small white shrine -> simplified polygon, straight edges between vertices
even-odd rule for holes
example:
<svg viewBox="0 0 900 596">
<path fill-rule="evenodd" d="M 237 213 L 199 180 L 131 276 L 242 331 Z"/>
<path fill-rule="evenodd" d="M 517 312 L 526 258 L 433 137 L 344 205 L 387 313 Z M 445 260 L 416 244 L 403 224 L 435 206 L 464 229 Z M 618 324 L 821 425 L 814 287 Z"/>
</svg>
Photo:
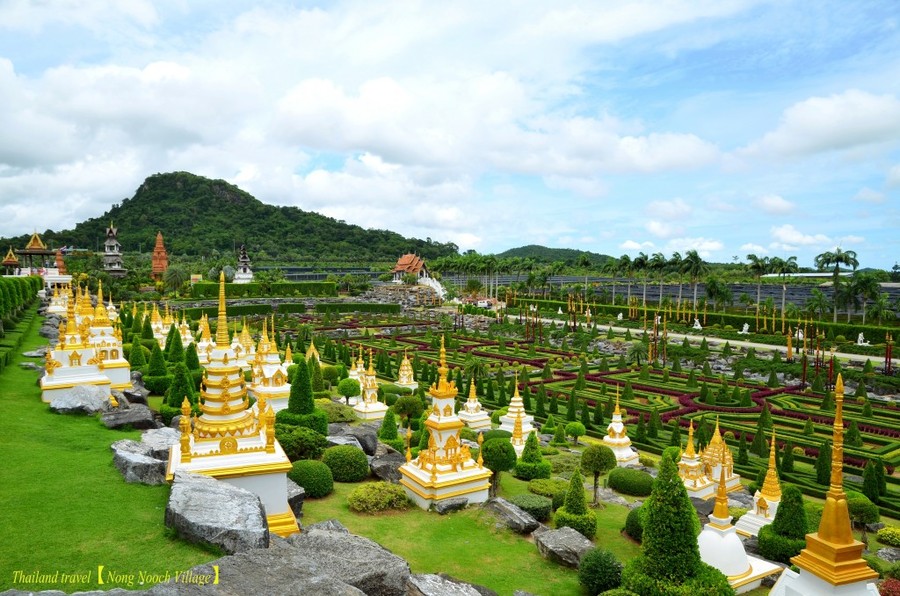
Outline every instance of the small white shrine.
<svg viewBox="0 0 900 596">
<path fill-rule="evenodd" d="M 771 442 L 767 474 L 763 486 L 754 493 L 754 508 L 742 516 L 735 525 L 737 532 L 745 536 L 758 536 L 759 530 L 773 521 L 781 499 L 781 490 L 776 468 L 776 456 L 775 452 L 776 446 L 774 431 Z"/>
<path fill-rule="evenodd" d="M 517 374 L 516 376 L 514 394 L 511 400 L 506 414 L 500 417 L 500 429 L 513 433 L 517 418 L 521 417 L 522 434 L 527 437 L 534 430 L 533 423 L 533 417 L 526 414 L 521 396 L 518 389 Z"/>
<path fill-rule="evenodd" d="M 249 395 L 257 400 L 253 407 L 256 412 L 261 403 L 269 405 L 276 413 L 287 408 L 290 395 L 291 386 L 288 382 L 287 364 L 282 363 L 277 346 L 274 341 L 270 341 L 267 330 L 267 324 L 264 320 L 262 335 L 256 349 L 255 358 L 251 368 L 252 374 L 252 379 L 248 389 Z M 271 327 L 274 338 L 274 320 Z M 285 355 L 290 355 L 289 348 Z"/>
<path fill-rule="evenodd" d="M 482 408 L 476 394 L 476 384 L 474 378 L 470 381 L 470 388 L 468 398 L 458 415 L 459 419 L 462 420 L 465 425 L 474 430 L 490 430 L 492 426 L 490 416 Z"/>
<path fill-rule="evenodd" d="M 726 478 L 726 487 L 729 492 L 741 489 L 740 476 L 734 472 L 732 454 L 720 433 L 719 424 L 717 419 L 713 436 L 708 446 L 698 454 L 695 451 L 693 441 L 693 421 L 691 420 L 689 430 L 688 445 L 679 462 L 679 475 L 683 480 L 689 496 L 693 498 L 709 499 L 715 496 L 717 483 L 712 479 L 719 476 L 722 467 L 725 466 Z"/>
<path fill-rule="evenodd" d="M 353 409 L 357 416 L 363 420 L 379 420 L 383 419 L 388 408 L 388 406 L 378 400 L 378 387 L 376 375 L 373 365 L 372 354 L 370 349 L 369 354 L 369 366 L 362 378 L 358 379 L 361 387 L 361 400 L 357 402 Z"/>
<path fill-rule="evenodd" d="M 607 428 L 607 435 L 602 438 L 603 443 L 612 450 L 616 457 L 617 467 L 624 467 L 639 465 L 639 455 L 636 451 L 632 449 L 630 439 L 627 435 L 627 430 L 622 419 L 623 412 L 620 408 L 619 401 L 618 384 L 617 387 L 615 407 L 612 417 L 612 419 Z"/>
<path fill-rule="evenodd" d="M 484 467 L 480 452 L 477 461 L 473 460 L 467 446 L 461 442 L 460 429 L 465 425 L 453 411 L 458 390 L 454 382 L 449 380 L 445 349 L 442 338 L 437 382 L 428 389 L 434 403 L 431 412 L 424 425 L 430 434 L 429 447 L 420 451 L 417 458 L 413 459 L 408 445 L 409 430 L 407 436 L 406 463 L 399 468 L 401 475 L 400 484 L 404 486 L 409 497 L 421 508 L 428 509 L 432 503 L 455 497 L 465 497 L 470 504 L 486 502 L 489 494 L 491 470 Z"/>
<path fill-rule="evenodd" d="M 399 387 L 404 387 L 414 391 L 418 388 L 418 384 L 415 380 L 412 366 L 408 358 L 405 349 L 404 351 L 404 356 L 399 368 L 398 379 L 395 384 Z"/>
<path fill-rule="evenodd" d="M 98 363 L 99 370 L 110 380 L 111 389 L 123 390 L 132 388 L 130 364 L 124 357 L 121 332 L 118 327 L 114 327 L 109 318 L 107 309 L 103 302 L 102 280 L 98 284 L 97 302 L 88 332 L 88 343 L 93 350 Z"/>
</svg>

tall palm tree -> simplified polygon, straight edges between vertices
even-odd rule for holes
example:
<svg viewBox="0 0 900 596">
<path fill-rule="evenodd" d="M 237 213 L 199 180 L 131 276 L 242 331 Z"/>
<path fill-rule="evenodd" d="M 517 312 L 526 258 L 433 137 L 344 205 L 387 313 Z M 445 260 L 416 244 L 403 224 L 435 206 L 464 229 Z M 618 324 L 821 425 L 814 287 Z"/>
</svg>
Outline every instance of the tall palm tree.
<svg viewBox="0 0 900 596">
<path fill-rule="evenodd" d="M 706 278 L 705 285 L 706 295 L 713 303 L 713 311 L 718 310 L 719 303 L 724 296 L 724 292 L 728 287 L 716 276 L 712 275 Z"/>
<path fill-rule="evenodd" d="M 646 308 L 646 294 L 648 274 L 649 267 L 648 263 L 649 263 L 648 257 L 644 252 L 640 252 L 637 257 L 634 258 L 632 262 L 633 269 L 638 273 L 642 280 L 643 289 L 642 300 L 642 306 Z"/>
<path fill-rule="evenodd" d="M 590 258 L 586 252 L 582 252 L 579 256 L 577 260 L 577 266 L 584 270 L 584 300 L 587 301 L 588 299 L 587 293 L 588 291 L 588 276 L 592 263 Z"/>
<path fill-rule="evenodd" d="M 663 253 L 659 252 L 653 254 L 648 263 L 652 271 L 656 273 L 659 284 L 659 304 L 662 305 L 663 299 L 663 282 L 668 266 L 668 262 Z"/>
<path fill-rule="evenodd" d="M 853 276 L 849 285 L 853 287 L 854 293 L 860 298 L 863 316 L 862 325 L 866 325 L 866 306 L 869 300 L 875 300 L 881 292 L 881 288 L 880 284 L 872 274 L 867 272 L 856 272 Z"/>
<path fill-rule="evenodd" d="M 683 267 L 683 259 L 681 253 L 676 251 L 672 255 L 668 261 L 668 269 L 675 273 L 678 283 L 678 304 L 680 307 L 682 300 L 682 293 L 683 285 L 682 281 Z"/>
<path fill-rule="evenodd" d="M 603 272 L 612 278 L 611 285 L 612 283 L 611 303 L 614 307 L 615 303 L 616 285 L 616 279 L 619 274 L 619 260 L 614 258 L 609 258 L 603 266 Z"/>
<path fill-rule="evenodd" d="M 631 287 L 633 276 L 633 265 L 631 257 L 624 253 L 618 260 L 618 271 L 626 277 L 627 281 L 627 295 L 626 304 L 630 305 L 631 291 Z"/>
<path fill-rule="evenodd" d="M 815 265 L 821 272 L 833 266 L 833 289 L 835 301 L 835 306 L 833 316 L 833 323 L 837 323 L 837 302 L 839 282 L 840 266 L 845 265 L 852 268 L 854 272 L 859 265 L 856 252 L 851 250 L 843 251 L 840 247 L 836 247 L 833 251 L 827 251 L 816 256 L 814 260 Z"/>
<path fill-rule="evenodd" d="M 784 332 L 785 322 L 785 315 L 786 285 L 787 287 L 786 279 L 788 275 L 799 272 L 796 256 L 792 256 L 785 259 L 779 257 L 775 257 L 770 260 L 770 265 L 772 272 L 777 274 L 781 278 L 782 288 L 781 312 L 782 314 L 782 332 Z"/>
<path fill-rule="evenodd" d="M 709 268 L 708 264 L 702 259 L 695 249 L 687 251 L 683 261 L 683 270 L 689 277 L 693 286 L 693 307 L 696 313 L 697 307 L 697 294 L 699 282 L 702 276 L 708 272 Z"/>
<path fill-rule="evenodd" d="M 746 257 L 748 261 L 747 268 L 752 275 L 756 278 L 757 284 L 757 294 L 756 299 L 757 309 L 760 302 L 761 296 L 761 277 L 767 273 L 769 273 L 770 267 L 770 261 L 768 257 L 759 257 L 754 254 L 748 254 Z"/>
<path fill-rule="evenodd" d="M 814 316 L 820 319 L 830 310 L 831 304 L 827 296 L 822 291 L 817 288 L 813 288 L 809 299 L 807 299 L 805 306 L 807 312 L 810 316 Z"/>
<path fill-rule="evenodd" d="M 879 293 L 872 303 L 867 306 L 864 312 L 868 312 L 871 316 L 875 317 L 879 325 L 881 325 L 883 320 L 890 320 L 896 317 L 895 307 L 891 303 L 888 293 Z"/>
</svg>

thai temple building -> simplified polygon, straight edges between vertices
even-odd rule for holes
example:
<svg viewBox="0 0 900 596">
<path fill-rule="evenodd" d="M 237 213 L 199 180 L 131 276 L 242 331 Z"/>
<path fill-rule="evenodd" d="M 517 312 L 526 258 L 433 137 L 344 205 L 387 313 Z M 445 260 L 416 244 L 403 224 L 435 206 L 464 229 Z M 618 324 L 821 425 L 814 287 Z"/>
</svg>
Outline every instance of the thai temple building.
<svg viewBox="0 0 900 596">
<path fill-rule="evenodd" d="M 412 253 L 401 255 L 392 271 L 394 283 L 403 283 L 405 275 L 411 275 L 415 276 L 417 284 L 427 286 L 433 289 L 437 294 L 439 298 L 443 299 L 446 291 L 438 281 L 431 277 L 424 260 L 419 256 Z"/>
<path fill-rule="evenodd" d="M 460 430 L 464 425 L 454 412 L 454 405 L 458 391 L 454 382 L 449 380 L 444 343 L 442 337 L 438 381 L 430 387 L 429 391 L 433 404 L 432 410 L 424 425 L 430 434 L 429 447 L 420 451 L 417 458 L 413 460 L 408 446 L 406 454 L 407 462 L 399 468 L 401 475 L 400 481 L 410 498 L 423 509 L 428 509 L 433 503 L 455 497 L 465 497 L 470 504 L 483 502 L 488 499 L 490 470 L 484 467 L 480 452 L 477 462 L 472 459 L 468 447 L 461 441 Z"/>
<path fill-rule="evenodd" d="M 12 246 L 9 247 L 7 254 L 1 263 L 6 272 L 6 275 L 13 275 L 19 265 L 19 260 L 13 250 Z"/>
<path fill-rule="evenodd" d="M 236 271 L 233 278 L 233 283 L 242 284 L 251 283 L 253 280 L 253 274 L 251 267 L 250 259 L 246 251 L 245 245 L 242 244 L 239 250 L 238 263 Z"/>
<path fill-rule="evenodd" d="M 476 394 L 476 384 L 473 378 L 470 384 L 470 388 L 468 398 L 462 409 L 458 414 L 459 419 L 462 420 L 465 425 L 474 430 L 490 430 L 492 425 L 490 417 L 482 408 Z"/>
<path fill-rule="evenodd" d="M 712 479 L 718 477 L 722 466 L 726 467 L 726 484 L 728 492 L 740 489 L 740 476 L 735 473 L 733 467 L 733 457 L 730 450 L 721 435 L 717 419 L 713 437 L 706 449 L 699 454 L 695 452 L 693 441 L 693 420 L 690 424 L 687 449 L 683 452 L 679 465 L 679 474 L 685 484 L 689 496 L 693 498 L 709 499 L 715 496 L 716 488 L 716 482 Z"/>
<path fill-rule="evenodd" d="M 319 353 L 315 346 L 314 339 L 310 339 L 310 344 L 305 355 L 307 363 L 308 362 L 315 357 L 316 362 L 321 362 Z"/>
<path fill-rule="evenodd" d="M 355 365 L 348 372 L 348 377 L 357 380 L 362 385 L 365 374 L 365 366 L 363 358 L 362 347 L 360 347 Z"/>
<path fill-rule="evenodd" d="M 63 286 L 71 284 L 72 276 L 67 274 L 60 250 L 50 249 L 35 231 L 23 249 L 14 249 L 10 247 L 8 252 L 2 263 L 7 275 L 14 276 L 40 275 L 44 280 L 44 289 L 38 293 L 43 299 L 47 292 L 56 286 Z M 59 264 L 63 264 L 60 270 Z"/>
<path fill-rule="evenodd" d="M 776 444 L 774 431 L 771 442 L 767 473 L 762 487 L 755 492 L 754 499 L 754 508 L 746 513 L 740 518 L 735 526 L 738 533 L 747 536 L 758 536 L 759 530 L 773 521 L 781 498 L 781 489 L 776 468 Z"/>
<path fill-rule="evenodd" d="M 158 231 L 152 256 L 152 260 L 151 275 L 154 280 L 160 281 L 168 267 L 168 259 L 162 236 L 161 231 Z"/>
<path fill-rule="evenodd" d="M 762 579 L 775 573 L 780 572 L 782 568 L 774 563 L 748 555 L 742 542 L 731 522 L 732 518 L 728 510 L 728 498 L 726 484 L 726 465 L 722 460 L 716 495 L 715 507 L 707 523 L 698 537 L 698 543 L 701 559 L 706 563 L 721 571 L 737 594 L 748 592 L 760 586 Z"/>
<path fill-rule="evenodd" d="M 398 379 L 395 385 L 407 388 L 414 392 L 418 387 L 418 383 L 415 381 L 413 369 L 411 363 L 408 358 L 405 349 L 404 351 L 404 355 L 399 368 Z"/>
<path fill-rule="evenodd" d="M 507 414 L 500 417 L 500 430 L 504 430 L 513 433 L 516 422 L 516 419 L 521 417 L 522 434 L 527 437 L 533 429 L 533 417 L 526 414 L 524 408 L 522 399 L 520 394 L 516 375 L 514 394 L 509 404 Z"/>
<path fill-rule="evenodd" d="M 91 385 L 101 387 L 109 396 L 111 388 L 111 380 L 100 369 L 101 359 L 89 342 L 88 326 L 80 331 L 76 322 L 76 301 L 73 299 L 68 302 L 65 328 L 60 330 L 59 342 L 56 347 L 46 352 L 45 361 L 45 373 L 40 380 L 40 386 L 42 390 L 42 401 L 49 403 L 56 397 L 79 385 Z M 89 327 L 90 322 L 85 320 Z"/>
<path fill-rule="evenodd" d="M 842 375 L 838 374 L 835 386 L 835 407 L 830 487 L 826 494 L 824 507 L 818 531 L 806 535 L 806 547 L 790 561 L 799 569 L 799 573 L 788 569 L 784 571 L 770 592 L 771 596 L 874 596 L 879 593 L 874 581 L 878 578 L 878 573 L 871 569 L 862 557 L 865 545 L 853 537 L 846 494 L 843 488 L 843 444 L 844 426 L 842 413 L 844 394 Z"/>
<path fill-rule="evenodd" d="M 103 263 L 104 271 L 113 277 L 125 277 L 127 270 L 124 266 L 122 255 L 121 246 L 117 238 L 118 230 L 111 222 L 109 227 L 106 230 L 106 238 L 104 242 L 104 252 Z"/>
<path fill-rule="evenodd" d="M 368 369 L 362 377 L 358 379 L 361 387 L 361 398 L 353 408 L 357 416 L 363 420 L 379 420 L 383 419 L 388 408 L 388 406 L 378 400 L 378 387 L 375 369 L 374 371 L 371 349 L 369 352 L 369 365 Z"/>
<path fill-rule="evenodd" d="M 607 435 L 603 437 L 603 443 L 612 450 L 616 457 L 617 467 L 627 467 L 639 464 L 639 455 L 636 451 L 632 449 L 630 439 L 627 435 L 627 430 L 622 420 L 623 412 L 620 408 L 619 401 L 618 384 L 617 386 L 615 408 L 612 417 L 612 419 L 607 428 Z"/>
<path fill-rule="evenodd" d="M 241 370 L 235 363 L 235 355 L 229 343 L 225 305 L 225 275 L 220 273 L 218 317 L 216 340 L 201 385 L 201 416 L 190 419 L 191 407 L 187 400 L 183 401 L 180 429 L 180 441 L 171 447 L 167 468 L 167 480 L 173 481 L 175 472 L 180 470 L 207 475 L 253 492 L 259 496 L 264 507 L 270 532 L 284 537 L 299 531 L 296 519 L 287 501 L 287 473 L 292 466 L 274 435 L 275 412 L 270 405 L 259 400 L 257 414 L 250 411 L 246 384 Z"/>
<path fill-rule="evenodd" d="M 254 407 L 255 409 L 259 403 L 267 403 L 276 413 L 287 408 L 290 394 L 291 386 L 288 382 L 287 362 L 282 364 L 277 346 L 274 341 L 270 341 L 267 330 L 267 324 L 264 320 L 262 335 L 257 347 L 252 367 L 252 381 L 248 389 L 250 396 L 258 400 Z M 272 333 L 274 338 L 274 320 L 272 326 Z"/>
</svg>

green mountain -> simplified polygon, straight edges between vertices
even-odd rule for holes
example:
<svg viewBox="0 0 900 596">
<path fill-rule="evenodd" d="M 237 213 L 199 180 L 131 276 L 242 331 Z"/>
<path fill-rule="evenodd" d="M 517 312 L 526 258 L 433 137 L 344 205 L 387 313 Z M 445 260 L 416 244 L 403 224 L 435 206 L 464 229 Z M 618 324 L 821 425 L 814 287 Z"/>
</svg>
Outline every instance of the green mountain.
<svg viewBox="0 0 900 596">
<path fill-rule="evenodd" d="M 496 255 L 499 258 L 508 258 L 513 257 L 530 258 L 537 262 L 544 263 L 551 263 L 557 261 L 563 262 L 567 265 L 577 265 L 581 255 L 587 255 L 593 265 L 600 266 L 613 257 L 606 255 L 574 249 L 562 248 L 551 248 L 539 245 L 528 245 L 520 247 L 513 248 Z"/>
<path fill-rule="evenodd" d="M 281 207 L 265 204 L 239 188 L 222 180 L 213 180 L 183 171 L 149 176 L 131 198 L 127 198 L 102 215 L 79 223 L 71 230 L 46 232 L 41 236 L 50 247 L 71 246 L 93 250 L 102 249 L 105 230 L 111 221 L 119 230 L 119 240 L 125 252 L 152 251 L 158 230 L 162 232 L 167 251 L 171 254 L 203 255 L 232 254 L 237 246 L 245 244 L 252 259 L 296 262 L 320 260 L 344 260 L 353 262 L 390 261 L 407 252 L 415 252 L 427 259 L 458 253 L 456 244 L 404 237 L 388 230 L 367 229 L 294 207 Z M 23 247 L 27 242 L 29 234 L 15 238 L 0 240 L 0 246 Z"/>
</svg>

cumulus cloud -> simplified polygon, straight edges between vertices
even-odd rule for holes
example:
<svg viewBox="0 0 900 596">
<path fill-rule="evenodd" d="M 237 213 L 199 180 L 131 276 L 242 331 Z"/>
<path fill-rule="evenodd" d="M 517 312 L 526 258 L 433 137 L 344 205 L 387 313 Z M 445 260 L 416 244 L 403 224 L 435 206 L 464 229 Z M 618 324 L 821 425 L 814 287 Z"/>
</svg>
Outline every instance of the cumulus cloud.
<svg viewBox="0 0 900 596">
<path fill-rule="evenodd" d="M 675 236 L 682 233 L 683 229 L 681 226 L 668 222 L 654 220 L 650 220 L 645 225 L 645 229 L 650 233 L 659 238 L 667 238 Z"/>
<path fill-rule="evenodd" d="M 745 251 L 750 254 L 760 254 L 764 255 L 768 253 L 768 250 L 764 247 L 758 244 L 752 243 L 746 243 L 740 246 L 740 251 Z"/>
<path fill-rule="evenodd" d="M 886 198 L 884 194 L 867 187 L 864 187 L 854 195 L 853 200 L 856 201 L 868 203 L 883 203 Z"/>
<path fill-rule="evenodd" d="M 825 97 L 811 97 L 786 109 L 777 128 L 743 149 L 740 153 L 752 156 L 794 156 L 846 149 L 869 144 L 895 140 L 900 133 L 900 101 L 893 95 L 877 95 L 851 88 L 846 92 Z"/>
<path fill-rule="evenodd" d="M 639 242 L 632 240 L 626 240 L 619 245 L 619 249 L 620 248 L 627 251 L 638 251 L 646 249 L 650 249 L 654 248 L 654 244 L 649 241 Z"/>
<path fill-rule="evenodd" d="M 753 202 L 755 206 L 761 209 L 766 213 L 771 214 L 783 214 L 791 212 L 794 208 L 794 204 L 778 195 L 768 194 L 756 198 Z"/>
<path fill-rule="evenodd" d="M 677 198 L 672 200 L 658 200 L 650 202 L 645 209 L 645 213 L 655 218 L 668 219 L 683 219 L 691 214 L 693 208 L 681 198 Z"/>
<path fill-rule="evenodd" d="M 714 253 L 723 249 L 724 245 L 721 241 L 702 237 L 682 237 L 680 238 L 675 238 L 669 241 L 666 246 L 666 250 L 672 252 L 677 251 L 683 253 L 690 250 L 696 250 L 699 255 L 704 258 L 708 258 L 712 257 Z"/>
<path fill-rule="evenodd" d="M 770 234 L 773 239 L 772 247 L 777 249 L 786 250 L 795 250 L 799 247 L 823 247 L 833 242 L 831 238 L 821 233 L 815 234 L 806 234 L 797 229 L 791 224 L 785 224 L 778 226 L 773 226 L 770 230 Z"/>
</svg>

